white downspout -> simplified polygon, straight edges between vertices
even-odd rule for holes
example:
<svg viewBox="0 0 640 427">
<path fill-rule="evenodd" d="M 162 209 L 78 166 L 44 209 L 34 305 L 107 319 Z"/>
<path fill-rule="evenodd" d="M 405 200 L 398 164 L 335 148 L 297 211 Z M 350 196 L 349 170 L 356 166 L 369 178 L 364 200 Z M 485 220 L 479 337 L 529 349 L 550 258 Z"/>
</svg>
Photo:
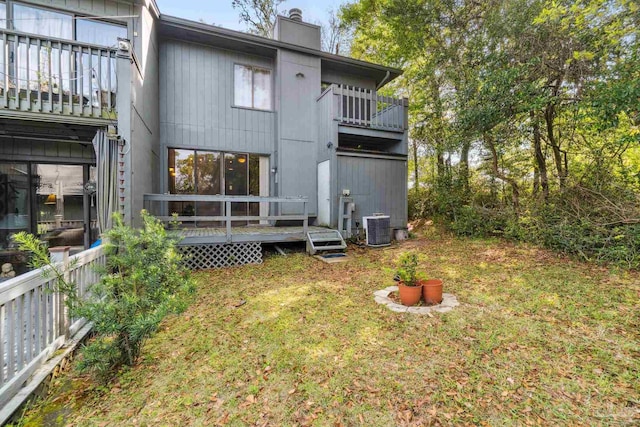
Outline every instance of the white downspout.
<svg viewBox="0 0 640 427">
<path fill-rule="evenodd" d="M 390 73 L 391 72 L 387 71 L 385 76 L 381 82 L 377 85 L 376 90 L 377 91 L 387 82 L 390 77 Z"/>
</svg>

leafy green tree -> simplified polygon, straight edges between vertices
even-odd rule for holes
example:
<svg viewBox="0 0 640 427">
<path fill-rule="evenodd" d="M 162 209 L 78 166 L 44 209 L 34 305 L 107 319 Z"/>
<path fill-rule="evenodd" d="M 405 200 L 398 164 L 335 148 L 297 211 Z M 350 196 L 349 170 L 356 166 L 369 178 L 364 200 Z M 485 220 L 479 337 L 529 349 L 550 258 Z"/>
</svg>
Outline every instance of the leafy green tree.
<svg viewBox="0 0 640 427">
<path fill-rule="evenodd" d="M 595 242 L 609 240 L 611 230 L 601 226 L 604 213 L 623 216 L 627 225 L 640 222 L 639 216 L 627 191 L 637 192 L 640 187 L 640 92 L 638 20 L 640 13 L 636 0 L 490 0 L 484 3 L 471 0 L 360 0 L 344 6 L 341 17 L 354 28 L 352 52 L 357 57 L 400 67 L 406 72 L 386 90 L 398 91 L 406 87 L 410 98 L 410 136 L 415 148 L 410 162 L 418 196 L 412 196 L 412 205 L 423 207 L 411 210 L 439 217 L 469 234 L 475 230 L 536 238 L 542 235 L 526 227 L 544 228 L 547 220 L 569 216 L 572 222 L 558 225 L 570 227 L 583 221 L 592 225 L 582 230 L 600 237 L 588 240 L 595 246 L 580 251 L 595 254 L 599 251 Z M 577 254 L 576 245 L 560 245 Z M 604 209 L 608 201 L 619 208 Z M 567 208 L 582 213 L 575 217 Z M 636 236 L 634 231 L 617 235 Z"/>
</svg>

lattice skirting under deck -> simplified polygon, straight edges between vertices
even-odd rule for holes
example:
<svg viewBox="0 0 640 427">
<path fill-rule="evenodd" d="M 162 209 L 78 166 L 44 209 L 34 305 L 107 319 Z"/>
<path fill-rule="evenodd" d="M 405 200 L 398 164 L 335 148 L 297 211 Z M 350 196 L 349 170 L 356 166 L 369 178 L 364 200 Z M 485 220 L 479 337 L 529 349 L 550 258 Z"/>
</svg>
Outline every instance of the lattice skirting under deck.
<svg viewBox="0 0 640 427">
<path fill-rule="evenodd" d="M 262 264 L 262 255 L 261 244 L 258 242 L 250 242 L 248 243 L 216 244 L 186 245 L 178 247 L 184 256 L 184 262 L 187 267 L 192 270 L 198 270 L 228 267 L 249 264 Z"/>
</svg>

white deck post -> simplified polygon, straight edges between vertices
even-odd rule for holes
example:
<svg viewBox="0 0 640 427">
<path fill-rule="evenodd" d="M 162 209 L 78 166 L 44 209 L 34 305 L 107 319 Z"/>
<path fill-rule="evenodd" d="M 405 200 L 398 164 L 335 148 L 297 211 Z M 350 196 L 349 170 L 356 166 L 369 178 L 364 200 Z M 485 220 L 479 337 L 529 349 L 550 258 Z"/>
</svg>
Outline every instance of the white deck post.
<svg viewBox="0 0 640 427">
<path fill-rule="evenodd" d="M 227 243 L 231 243 L 231 236 L 232 232 L 231 227 L 231 201 L 227 200 L 225 203 L 225 213 L 226 219 L 225 217 L 226 225 L 226 241 Z"/>
<path fill-rule="evenodd" d="M 55 302 L 57 319 L 58 335 L 63 335 L 67 338 L 69 335 L 69 318 L 65 304 L 67 296 L 60 292 L 55 292 Z M 49 249 L 51 261 L 54 263 L 62 263 L 62 267 L 65 280 L 69 281 L 69 260 L 70 246 L 60 246 L 58 247 L 54 247 Z"/>
<path fill-rule="evenodd" d="M 303 232 L 305 237 L 305 239 L 308 233 L 308 200 L 303 201 L 303 217 L 304 215 L 303 224 Z"/>
</svg>

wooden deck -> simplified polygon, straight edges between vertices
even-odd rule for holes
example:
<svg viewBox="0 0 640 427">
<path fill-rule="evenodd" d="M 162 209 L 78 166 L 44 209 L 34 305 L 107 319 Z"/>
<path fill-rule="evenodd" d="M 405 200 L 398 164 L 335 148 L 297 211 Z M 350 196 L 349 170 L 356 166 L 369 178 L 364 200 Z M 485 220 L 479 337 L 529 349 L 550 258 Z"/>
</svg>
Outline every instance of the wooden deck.
<svg viewBox="0 0 640 427">
<path fill-rule="evenodd" d="M 231 242 L 227 241 L 226 229 L 224 227 L 214 228 L 187 228 L 181 229 L 179 233 L 182 238 L 180 245 L 215 244 L 224 243 L 258 242 L 265 243 L 292 242 L 302 242 L 306 241 L 306 235 L 302 226 L 255 226 L 231 227 Z M 322 227 L 309 226 L 307 231 L 322 231 L 327 229 Z"/>
<path fill-rule="evenodd" d="M 162 221 L 169 223 L 177 221 L 184 226 L 179 232 L 182 238 L 180 245 L 185 246 L 193 245 L 216 244 L 249 243 L 254 242 L 267 243 L 307 241 L 307 231 L 323 231 L 322 227 L 309 227 L 308 208 L 308 199 L 304 197 L 276 197 L 174 194 L 144 194 L 144 207 Z M 198 202 L 218 203 L 224 207 L 223 215 L 213 216 L 189 215 L 169 215 L 171 202 L 185 202 L 192 203 L 195 207 Z M 234 204 L 242 204 L 247 207 L 247 203 L 259 203 L 268 211 L 279 205 L 298 205 L 301 213 L 293 214 L 271 214 L 239 216 L 232 215 Z M 275 226 L 266 224 L 277 224 L 278 222 L 289 223 L 301 223 L 301 226 Z M 198 224 L 221 223 L 222 227 L 198 227 Z M 247 222 L 253 225 L 233 226 L 237 224 L 247 224 Z"/>
</svg>

